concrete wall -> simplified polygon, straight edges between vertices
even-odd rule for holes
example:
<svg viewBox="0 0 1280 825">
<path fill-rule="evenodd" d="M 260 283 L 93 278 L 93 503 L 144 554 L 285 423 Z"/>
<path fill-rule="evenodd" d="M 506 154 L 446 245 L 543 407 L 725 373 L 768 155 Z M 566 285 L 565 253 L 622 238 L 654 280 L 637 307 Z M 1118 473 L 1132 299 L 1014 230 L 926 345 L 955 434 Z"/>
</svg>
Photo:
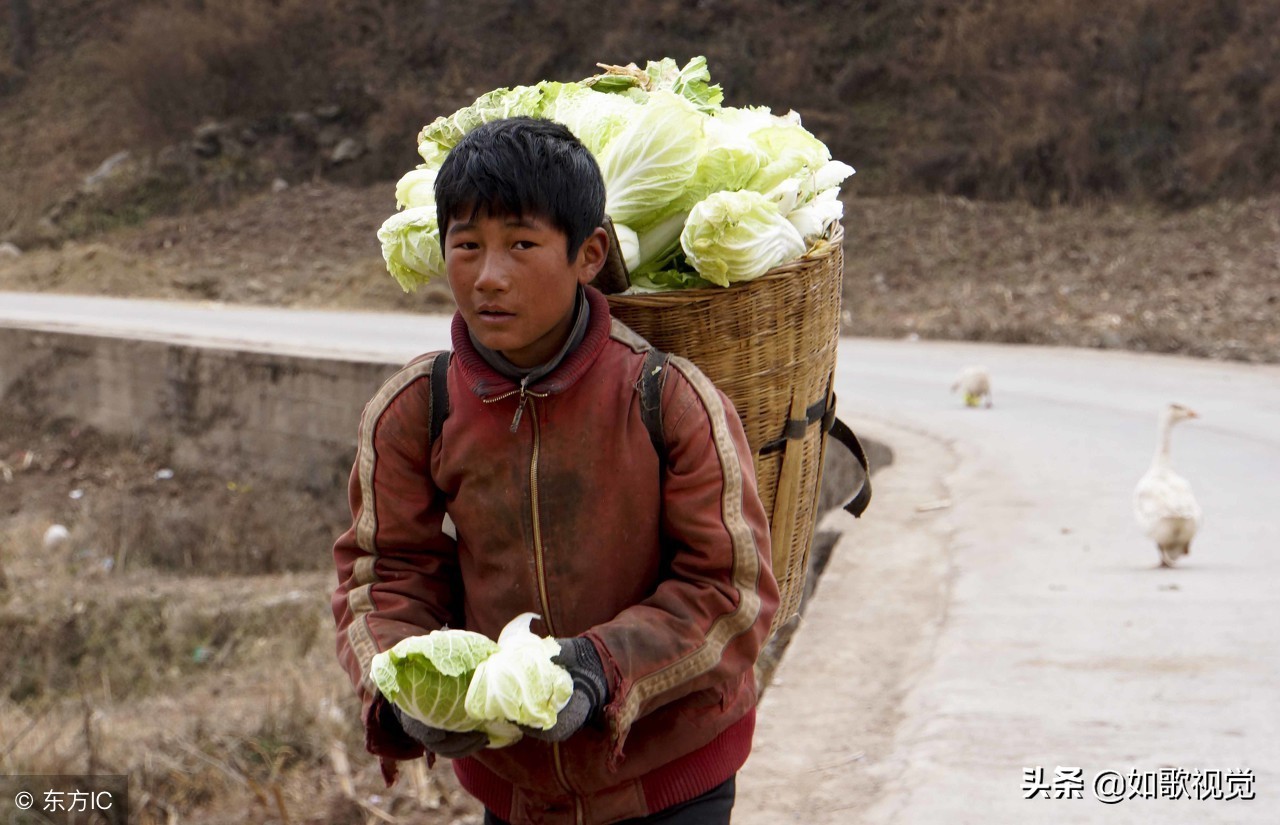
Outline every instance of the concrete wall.
<svg viewBox="0 0 1280 825">
<path fill-rule="evenodd" d="M 109 434 L 128 437 L 169 449 L 175 466 L 207 469 L 231 477 L 244 468 L 318 492 L 344 485 L 354 456 L 358 425 L 363 405 L 400 364 L 337 360 L 88 335 L 0 328 L 0 417 L 5 410 L 51 418 L 74 418 Z"/>
<path fill-rule="evenodd" d="M 125 436 L 168 449 L 176 466 L 234 476 L 246 469 L 318 493 L 344 488 L 354 456 L 359 420 L 364 404 L 401 364 L 375 361 L 352 361 L 101 336 L 0 327 L 0 417 L 5 409 L 50 418 L 73 418 L 108 434 Z M 861 476 L 847 452 L 838 448 L 828 452 L 820 510 L 836 506 Z M 887 465 L 893 457 L 884 445 L 865 442 L 874 469 Z"/>
</svg>

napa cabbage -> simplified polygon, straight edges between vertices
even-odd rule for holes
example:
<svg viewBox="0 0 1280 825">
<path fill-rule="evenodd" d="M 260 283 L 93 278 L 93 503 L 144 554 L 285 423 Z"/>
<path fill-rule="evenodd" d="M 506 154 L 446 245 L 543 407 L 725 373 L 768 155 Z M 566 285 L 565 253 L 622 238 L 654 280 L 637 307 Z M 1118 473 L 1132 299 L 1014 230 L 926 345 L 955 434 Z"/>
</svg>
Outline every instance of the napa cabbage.
<svg viewBox="0 0 1280 825">
<path fill-rule="evenodd" d="M 426 725 L 443 730 L 461 732 L 483 728 L 485 720 L 467 714 L 465 700 L 475 669 L 497 650 L 497 644 L 483 634 L 462 630 L 441 630 L 403 639 L 391 648 L 376 655 L 372 660 L 370 677 L 382 695 L 406 713 Z"/>
<path fill-rule="evenodd" d="M 395 192 L 397 204 L 400 209 L 416 207 L 435 207 L 434 185 L 439 168 L 423 165 L 403 175 L 397 183 Z"/>
<path fill-rule="evenodd" d="M 483 634 L 465 630 L 443 629 L 403 639 L 393 647 L 374 656 L 369 675 L 380 692 L 399 709 L 428 726 L 453 732 L 482 731 L 488 735 L 490 748 L 504 747 L 522 738 L 521 726 L 547 729 L 553 726 L 559 711 L 567 704 L 574 688 L 569 672 L 551 660 L 561 650 L 558 642 L 552 637 L 539 637 L 529 630 L 535 613 L 523 613 L 512 620 L 503 628 L 496 643 Z"/>
<path fill-rule="evenodd" d="M 681 245 L 689 261 L 701 277 L 720 286 L 755 279 L 773 267 L 801 256 L 807 250 L 803 236 L 781 213 L 776 203 L 763 194 L 749 190 L 716 192 L 695 205 L 688 218 L 680 238 Z"/>
<path fill-rule="evenodd" d="M 437 213 L 433 197 L 429 204 L 405 209 L 392 215 L 386 219 L 377 234 L 388 271 L 400 285 L 405 292 L 409 292 L 444 274 L 444 263 L 437 221 Z"/>
<path fill-rule="evenodd" d="M 533 86 L 517 86 L 513 88 L 501 88 L 485 93 L 472 104 L 459 110 L 448 116 L 439 117 L 420 131 L 418 138 L 419 153 L 425 162 L 438 165 L 463 136 L 482 124 L 495 120 L 518 116 L 541 117 L 547 93 L 546 87 L 540 84 Z"/>
<path fill-rule="evenodd" d="M 566 669 L 551 661 L 560 651 L 560 644 L 554 638 L 537 636 L 528 629 L 535 613 L 523 613 L 507 624 L 499 636 L 497 650 L 477 666 L 465 699 L 466 713 L 474 718 L 511 721 L 526 726 L 545 730 L 553 726 L 560 710 L 569 702 L 573 689 L 572 678 Z"/>
<path fill-rule="evenodd" d="M 702 129 L 704 116 L 685 99 L 671 92 L 660 91 L 653 93 L 626 128 L 611 141 L 598 159 L 607 194 L 606 211 L 615 222 L 627 225 L 638 232 L 666 217 L 682 203 L 701 156 L 703 147 Z"/>
<path fill-rule="evenodd" d="M 776 114 L 764 106 L 724 107 L 722 88 L 712 83 L 705 57 L 696 57 L 681 66 L 668 57 L 638 66 L 602 66 L 604 72 L 576 82 L 543 81 L 533 85 L 494 89 L 450 115 L 436 118 L 418 133 L 418 150 L 423 163 L 400 180 L 395 191 L 400 214 L 387 220 L 378 234 L 389 271 L 407 292 L 445 272 L 434 216 L 434 177 L 450 150 L 471 130 L 491 120 L 519 115 L 551 119 L 566 125 L 597 159 L 606 185 L 606 203 L 634 291 L 689 288 L 747 280 L 767 261 L 766 268 L 799 256 L 825 236 L 844 215 L 838 190 L 854 169 L 831 157 L 828 147 L 804 127 L 797 113 Z M 739 212 L 750 217 L 740 225 L 725 222 Z M 768 210 L 745 191 L 762 197 L 774 205 Z M 765 233 L 753 241 L 749 236 L 754 231 Z M 795 253 L 797 235 L 803 248 Z M 745 260 L 757 252 L 765 257 Z"/>
<path fill-rule="evenodd" d="M 599 157 L 614 138 L 628 127 L 639 114 L 640 103 L 626 96 L 602 93 L 581 83 L 554 84 L 554 93 L 549 95 L 541 110 L 541 116 L 565 125 L 595 157 Z"/>
</svg>

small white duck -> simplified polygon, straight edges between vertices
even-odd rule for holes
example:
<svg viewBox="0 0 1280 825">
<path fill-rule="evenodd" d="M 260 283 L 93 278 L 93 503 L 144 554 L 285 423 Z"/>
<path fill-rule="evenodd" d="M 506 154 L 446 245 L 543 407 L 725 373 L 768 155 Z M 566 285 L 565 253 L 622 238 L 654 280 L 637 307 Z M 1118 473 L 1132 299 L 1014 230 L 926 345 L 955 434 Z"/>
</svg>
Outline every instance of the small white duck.
<svg viewBox="0 0 1280 825">
<path fill-rule="evenodd" d="M 977 407 L 980 403 L 986 408 L 990 408 L 992 404 L 991 382 L 988 370 L 982 366 L 967 366 L 961 370 L 951 387 L 951 392 L 961 392 L 965 404 L 969 407 Z"/>
<path fill-rule="evenodd" d="M 1160 554 L 1162 567 L 1172 567 L 1177 560 L 1189 553 L 1190 544 L 1202 520 L 1202 511 L 1192 492 L 1189 482 L 1172 469 L 1170 457 L 1171 430 L 1176 423 L 1200 417 L 1194 411 L 1180 404 L 1172 403 L 1160 413 L 1159 420 L 1157 449 L 1150 467 L 1135 488 L 1133 501 L 1136 520 L 1146 535 L 1157 543 Z"/>
</svg>

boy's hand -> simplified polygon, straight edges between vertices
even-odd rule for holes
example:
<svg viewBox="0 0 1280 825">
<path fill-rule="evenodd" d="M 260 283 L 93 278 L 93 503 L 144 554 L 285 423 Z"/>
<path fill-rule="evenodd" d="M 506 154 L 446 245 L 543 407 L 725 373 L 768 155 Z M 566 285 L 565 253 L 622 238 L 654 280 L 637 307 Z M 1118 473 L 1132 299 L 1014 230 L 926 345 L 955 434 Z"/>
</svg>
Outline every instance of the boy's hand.
<svg viewBox="0 0 1280 825">
<path fill-rule="evenodd" d="M 561 709 L 553 726 L 546 730 L 520 726 L 525 734 L 544 741 L 557 742 L 565 740 L 579 729 L 591 715 L 604 706 L 608 700 L 608 688 L 602 663 L 592 642 L 582 636 L 557 640 L 561 646 L 561 652 L 551 660 L 566 669 L 573 678 L 574 689 L 569 702 Z"/>
<path fill-rule="evenodd" d="M 417 740 L 428 750 L 444 758 L 457 759 L 472 755 L 488 745 L 488 735 L 481 731 L 453 732 L 431 727 L 408 715 L 403 713 L 399 707 L 392 705 L 396 717 L 405 733 Z"/>
</svg>

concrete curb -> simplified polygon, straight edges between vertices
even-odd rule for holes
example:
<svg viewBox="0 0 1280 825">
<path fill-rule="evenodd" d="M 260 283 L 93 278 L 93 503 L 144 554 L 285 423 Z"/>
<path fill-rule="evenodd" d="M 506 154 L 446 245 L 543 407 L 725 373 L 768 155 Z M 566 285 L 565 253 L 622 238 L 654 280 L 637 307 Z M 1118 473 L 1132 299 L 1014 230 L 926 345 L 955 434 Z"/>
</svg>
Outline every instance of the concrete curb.
<svg viewBox="0 0 1280 825">
<path fill-rule="evenodd" d="M 792 822 L 816 825 L 848 825 L 873 803 L 885 779 L 881 762 L 890 750 L 899 717 L 899 703 L 915 677 L 929 661 L 932 644 L 946 616 L 950 576 L 948 508 L 938 505 L 949 498 L 943 478 L 954 469 L 956 458 L 948 445 L 931 436 L 882 421 L 851 419 L 850 424 L 861 435 L 892 446 L 895 462 L 875 475 L 875 499 L 865 518 L 856 520 L 839 510 L 826 516 L 822 527 L 843 532 L 761 704 L 753 754 L 739 776 L 735 825 L 773 825 Z"/>
</svg>

